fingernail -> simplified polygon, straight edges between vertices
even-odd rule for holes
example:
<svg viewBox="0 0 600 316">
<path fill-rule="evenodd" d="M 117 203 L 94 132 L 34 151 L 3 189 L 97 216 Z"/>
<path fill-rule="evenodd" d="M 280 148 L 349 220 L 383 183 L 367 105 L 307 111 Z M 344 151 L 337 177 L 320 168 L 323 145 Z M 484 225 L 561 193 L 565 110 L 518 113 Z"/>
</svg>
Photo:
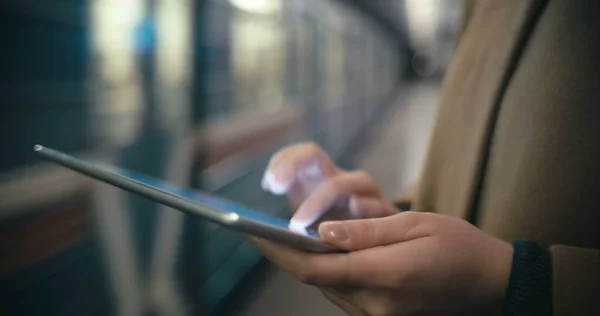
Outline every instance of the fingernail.
<svg viewBox="0 0 600 316">
<path fill-rule="evenodd" d="M 267 172 L 264 177 L 262 184 L 263 188 L 268 191 L 269 191 L 274 194 L 278 195 L 282 195 L 287 193 L 288 189 L 288 185 L 277 180 L 276 176 L 271 172 Z"/>
<path fill-rule="evenodd" d="M 261 182 L 261 186 L 264 191 L 268 191 L 269 189 L 268 182 L 267 184 L 266 174 L 265 174 L 262 179 Z"/>
<path fill-rule="evenodd" d="M 288 186 L 282 183 L 275 180 L 276 181 L 271 182 L 270 185 L 270 190 L 273 194 L 280 195 L 286 194 L 288 190 Z"/>
<path fill-rule="evenodd" d="M 262 188 L 266 191 L 270 191 L 271 185 L 271 184 L 273 181 L 274 177 L 273 173 L 269 170 L 266 170 L 264 174 L 261 183 Z"/>
<path fill-rule="evenodd" d="M 289 229 L 294 232 L 306 235 L 308 235 L 308 233 L 306 229 L 306 225 L 303 224 L 292 220 L 289 224 Z"/>
<path fill-rule="evenodd" d="M 322 224 L 324 230 L 327 237 L 328 238 L 335 241 L 340 242 L 346 241 L 348 238 L 344 225 L 343 225 L 339 223 L 331 222 L 333 223 L 326 223 Z"/>
</svg>

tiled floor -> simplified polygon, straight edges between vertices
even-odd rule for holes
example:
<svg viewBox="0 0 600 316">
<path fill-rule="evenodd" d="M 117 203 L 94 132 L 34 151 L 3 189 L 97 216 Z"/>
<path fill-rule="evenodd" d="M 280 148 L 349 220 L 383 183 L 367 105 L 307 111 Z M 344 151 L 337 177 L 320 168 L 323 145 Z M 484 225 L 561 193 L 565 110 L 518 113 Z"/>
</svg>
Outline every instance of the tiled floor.
<svg viewBox="0 0 600 316">
<path fill-rule="evenodd" d="M 408 87 L 404 93 L 399 96 L 397 103 L 387 115 L 379 134 L 373 138 L 373 142 L 363 160 L 361 167 L 372 175 L 382 187 L 386 196 L 392 196 L 417 180 L 427 148 L 427 144 L 434 119 L 440 86 L 439 82 L 421 82 Z M 303 284 L 281 271 L 275 269 L 267 274 L 267 278 L 257 286 L 237 315 L 242 316 L 275 316 L 284 315 L 288 316 L 321 315 L 334 316 L 345 315 L 342 311 L 322 297 L 317 289 Z"/>
</svg>

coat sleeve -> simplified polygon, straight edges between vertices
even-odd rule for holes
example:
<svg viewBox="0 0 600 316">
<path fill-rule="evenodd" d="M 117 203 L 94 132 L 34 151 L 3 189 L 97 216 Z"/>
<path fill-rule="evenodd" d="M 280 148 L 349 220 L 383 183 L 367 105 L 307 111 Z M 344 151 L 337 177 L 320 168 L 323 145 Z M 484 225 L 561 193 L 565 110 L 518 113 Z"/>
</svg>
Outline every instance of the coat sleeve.
<svg viewBox="0 0 600 316">
<path fill-rule="evenodd" d="M 542 316 L 553 315 L 557 316 L 570 315 L 600 315 L 600 305 L 597 300 L 600 299 L 600 250 L 557 245 L 550 247 L 549 251 L 540 247 L 537 243 L 530 241 L 515 241 L 514 246 L 514 254 L 512 268 L 505 300 L 503 316 Z"/>
<path fill-rule="evenodd" d="M 572 247 L 559 245 L 553 245 L 550 249 L 552 264 L 553 294 L 553 308 L 555 316 L 570 315 L 600 315 L 600 250 L 596 249 Z"/>
</svg>

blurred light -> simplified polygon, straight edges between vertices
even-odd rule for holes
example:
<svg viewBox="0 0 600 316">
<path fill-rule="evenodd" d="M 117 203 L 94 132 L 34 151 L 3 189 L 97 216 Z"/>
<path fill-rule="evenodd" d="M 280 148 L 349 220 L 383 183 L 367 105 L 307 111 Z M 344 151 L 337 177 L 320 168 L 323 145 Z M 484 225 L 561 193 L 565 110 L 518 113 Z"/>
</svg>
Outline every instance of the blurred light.
<svg viewBox="0 0 600 316">
<path fill-rule="evenodd" d="M 416 45 L 426 45 L 435 40 L 436 24 L 439 18 L 440 9 L 441 3 L 437 0 L 406 0 L 405 4 L 409 27 L 412 39 L 414 40 Z"/>
<path fill-rule="evenodd" d="M 250 13 L 260 14 L 264 14 L 266 15 L 278 13 L 280 8 L 280 2 L 277 0 L 230 0 L 230 3 L 234 6 L 242 10 L 246 11 Z"/>
<path fill-rule="evenodd" d="M 190 76 L 190 62 L 191 39 L 191 21 L 190 0 L 161 0 L 157 2 L 156 13 L 158 42 L 156 54 L 159 77 L 163 83 L 174 85 L 179 85 L 186 84 Z"/>
<path fill-rule="evenodd" d="M 92 42 L 92 59 L 90 59 L 90 80 L 92 89 L 90 95 L 94 118 L 91 129 L 94 135 L 104 143 L 120 146 L 128 144 L 136 138 L 138 133 L 143 109 L 142 104 L 141 77 L 136 60 L 136 51 L 140 48 L 140 44 L 146 45 L 153 40 L 153 22 L 144 19 L 144 0 L 95 0 L 90 3 L 91 32 Z"/>
<path fill-rule="evenodd" d="M 135 77 L 135 57 L 134 52 L 135 44 L 132 37 L 136 29 L 136 25 L 141 21 L 143 14 L 143 2 L 139 0 L 119 1 L 121 0 L 99 0 L 92 2 L 91 11 L 91 25 L 94 54 L 98 57 L 100 62 L 97 66 L 98 73 L 102 80 L 110 85 L 114 85 L 131 80 Z"/>
<path fill-rule="evenodd" d="M 231 65 L 234 76 L 236 90 L 235 94 L 239 105 L 247 109 L 254 108 L 259 108 L 264 111 L 274 111 L 279 109 L 283 106 L 285 85 L 285 35 L 281 27 L 275 24 L 266 22 L 273 16 L 266 19 L 257 19 L 246 14 L 235 14 L 231 26 Z"/>
<path fill-rule="evenodd" d="M 147 52 L 152 51 L 156 43 L 156 30 L 155 23 L 151 19 L 147 18 L 143 18 L 133 30 L 133 45 L 135 50 L 139 52 Z"/>
<path fill-rule="evenodd" d="M 155 10 L 158 40 L 156 48 L 156 61 L 155 94 L 158 100 L 157 112 L 158 120 L 165 130 L 182 131 L 188 127 L 186 123 L 190 116 L 191 103 L 190 94 L 192 68 L 192 13 L 192 0 L 157 0 Z"/>
</svg>

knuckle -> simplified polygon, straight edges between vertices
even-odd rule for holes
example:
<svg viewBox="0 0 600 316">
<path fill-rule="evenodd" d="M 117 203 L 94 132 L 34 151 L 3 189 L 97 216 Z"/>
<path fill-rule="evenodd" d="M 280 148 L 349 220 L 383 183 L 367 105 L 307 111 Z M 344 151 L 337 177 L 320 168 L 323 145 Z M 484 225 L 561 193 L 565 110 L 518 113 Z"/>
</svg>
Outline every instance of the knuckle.
<svg viewBox="0 0 600 316">
<path fill-rule="evenodd" d="M 306 154 L 310 156 L 315 156 L 320 154 L 324 152 L 318 144 L 314 142 L 310 141 L 306 142 L 303 142 L 288 146 L 285 150 L 287 152 L 292 151 Z"/>
<path fill-rule="evenodd" d="M 376 182 L 372 175 L 366 171 L 362 170 L 358 170 L 357 172 L 356 170 L 356 177 L 362 182 L 368 183 L 374 186 L 376 186 Z"/>
<path fill-rule="evenodd" d="M 274 154 L 272 156 L 270 160 L 274 162 L 286 157 L 290 153 L 307 150 L 313 150 L 311 149 L 314 145 L 315 146 L 319 147 L 315 144 L 311 146 L 310 142 L 305 142 L 307 143 L 301 143 L 293 144 L 285 146 L 280 149 Z"/>
<path fill-rule="evenodd" d="M 279 151 L 272 155 L 269 161 L 268 168 L 272 168 L 275 165 L 281 162 L 282 158 L 285 158 L 285 153 L 286 149 L 283 149 Z"/>
<path fill-rule="evenodd" d="M 381 194 L 379 187 L 377 183 L 373 177 L 367 172 L 363 170 L 358 170 L 354 172 L 353 179 L 356 183 L 360 183 L 361 190 L 366 191 L 363 193 L 368 193 L 371 195 L 380 196 Z"/>
<path fill-rule="evenodd" d="M 307 150 L 314 153 L 319 153 L 323 152 L 320 146 L 316 143 L 312 141 L 311 141 L 300 144 Z"/>
<path fill-rule="evenodd" d="M 330 157 L 329 156 L 317 143 L 312 142 L 308 142 L 304 144 L 303 151 L 304 151 L 309 155 L 307 156 L 314 157 L 311 159 L 316 159 L 319 163 L 327 167 L 333 164 Z"/>
<path fill-rule="evenodd" d="M 372 177 L 369 173 L 364 170 L 356 170 L 355 173 L 357 177 L 358 178 L 364 181 L 374 181 Z"/>
<path fill-rule="evenodd" d="M 335 176 L 335 177 L 330 178 L 325 181 L 324 186 L 333 193 L 338 193 L 343 190 L 343 189 L 345 185 L 345 180 L 344 178 L 339 176 Z"/>
<path fill-rule="evenodd" d="M 344 177 L 340 176 L 336 176 L 331 178 L 327 181 L 330 186 L 335 188 L 339 188 L 343 186 L 346 181 L 346 180 Z"/>
<path fill-rule="evenodd" d="M 404 222 L 409 224 L 412 225 L 416 224 L 418 220 L 420 215 L 418 212 L 413 212 L 409 211 L 407 212 L 403 212 L 399 214 L 399 218 L 401 218 Z"/>
<path fill-rule="evenodd" d="M 367 219 L 363 221 L 362 235 L 364 239 L 363 242 L 368 245 L 373 243 L 377 240 L 375 224 L 373 219 Z"/>
<path fill-rule="evenodd" d="M 375 226 L 372 219 L 365 219 L 363 220 L 354 222 L 354 225 L 347 225 L 348 233 L 353 237 L 348 239 L 348 246 L 353 249 L 359 250 L 365 248 L 371 247 L 375 242 L 377 237 L 376 235 Z"/>
</svg>

